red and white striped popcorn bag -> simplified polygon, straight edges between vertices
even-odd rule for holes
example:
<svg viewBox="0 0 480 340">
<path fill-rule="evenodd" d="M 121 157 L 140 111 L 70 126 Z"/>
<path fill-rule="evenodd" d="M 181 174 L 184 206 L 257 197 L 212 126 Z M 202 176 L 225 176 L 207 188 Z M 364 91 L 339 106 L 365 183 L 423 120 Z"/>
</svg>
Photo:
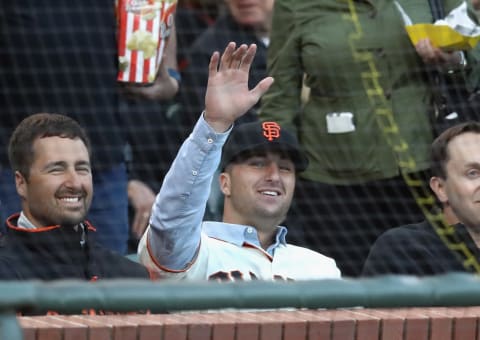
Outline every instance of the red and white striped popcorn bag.
<svg viewBox="0 0 480 340">
<path fill-rule="evenodd" d="M 117 80 L 121 82 L 127 82 L 143 84 L 153 83 L 155 79 L 172 28 L 177 1 L 175 0 L 117 0 L 117 7 L 118 31 L 118 54 L 119 70 Z"/>
</svg>

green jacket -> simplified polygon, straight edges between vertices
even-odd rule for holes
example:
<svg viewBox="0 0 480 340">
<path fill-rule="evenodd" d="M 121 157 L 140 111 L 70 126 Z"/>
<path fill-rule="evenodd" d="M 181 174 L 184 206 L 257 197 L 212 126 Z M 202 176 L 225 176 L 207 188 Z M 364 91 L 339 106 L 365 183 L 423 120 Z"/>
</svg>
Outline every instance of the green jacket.
<svg viewBox="0 0 480 340">
<path fill-rule="evenodd" d="M 307 179 L 333 184 L 350 184 L 392 177 L 399 174 L 400 161 L 409 173 L 428 168 L 428 151 L 433 138 L 427 113 L 431 97 L 425 65 L 417 54 L 404 28 L 404 24 L 393 0 L 276 0 L 268 59 L 269 74 L 276 79 L 271 89 L 263 96 L 260 118 L 264 120 L 275 120 L 295 130 L 310 159 L 310 166 L 301 176 Z M 402 0 L 398 1 L 414 23 L 431 22 L 432 18 L 427 0 Z M 327 114 L 344 112 L 353 113 L 354 130 L 340 133 L 328 133 L 327 128 Z M 304 75 L 306 85 L 312 89 L 308 99 L 303 105 L 300 96 Z M 462 2 L 455 0 L 445 0 L 446 13 Z M 330 131 L 338 131 L 331 127 Z"/>
</svg>

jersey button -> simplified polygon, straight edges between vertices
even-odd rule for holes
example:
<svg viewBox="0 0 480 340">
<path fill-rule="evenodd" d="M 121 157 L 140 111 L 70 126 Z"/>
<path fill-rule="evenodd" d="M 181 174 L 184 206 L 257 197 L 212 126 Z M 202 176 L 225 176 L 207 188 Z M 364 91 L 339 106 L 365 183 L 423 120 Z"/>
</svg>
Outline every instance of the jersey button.
<svg viewBox="0 0 480 340">
<path fill-rule="evenodd" d="M 193 176 L 197 176 L 198 172 L 196 170 L 192 170 L 192 174 Z"/>
<path fill-rule="evenodd" d="M 250 227 L 247 228 L 247 233 L 251 234 L 252 233 L 254 232 L 254 228 Z"/>
<path fill-rule="evenodd" d="M 213 139 L 212 138 L 208 138 L 207 141 L 208 144 L 212 144 L 213 143 Z"/>
</svg>

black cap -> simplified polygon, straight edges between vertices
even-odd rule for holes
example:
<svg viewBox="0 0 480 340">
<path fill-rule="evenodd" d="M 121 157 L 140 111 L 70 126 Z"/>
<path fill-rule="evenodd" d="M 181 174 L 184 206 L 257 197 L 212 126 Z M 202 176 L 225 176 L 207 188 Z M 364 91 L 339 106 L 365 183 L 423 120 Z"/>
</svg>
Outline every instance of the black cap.
<svg viewBox="0 0 480 340">
<path fill-rule="evenodd" d="M 250 123 L 244 123 L 234 128 L 223 147 L 222 156 L 220 166 L 223 171 L 228 164 L 237 158 L 242 155 L 259 151 L 276 151 L 283 152 L 289 155 L 295 166 L 297 172 L 304 171 L 308 165 L 308 160 L 305 154 L 301 148 L 295 136 L 287 130 L 282 128 L 278 123 L 271 121 L 262 122 L 257 121 Z"/>
</svg>

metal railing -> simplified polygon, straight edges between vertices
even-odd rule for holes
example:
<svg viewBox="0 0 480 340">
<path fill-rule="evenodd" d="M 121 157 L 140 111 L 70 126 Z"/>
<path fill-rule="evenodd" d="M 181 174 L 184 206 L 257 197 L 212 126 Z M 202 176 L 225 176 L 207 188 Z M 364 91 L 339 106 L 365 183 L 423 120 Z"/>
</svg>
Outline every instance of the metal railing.
<svg viewBox="0 0 480 340">
<path fill-rule="evenodd" d="M 205 282 L 129 280 L 106 280 L 95 282 L 74 281 L 70 280 L 46 282 L 34 281 L 0 281 L 0 339 L 21 340 L 22 334 L 15 315 L 15 311 L 55 311 L 62 314 L 77 314 L 86 309 L 91 309 L 115 312 L 149 311 L 155 313 L 233 308 L 240 309 L 306 308 L 310 309 L 362 307 L 368 308 L 391 307 L 442 306 L 480 306 L 480 277 L 459 272 L 445 275 L 423 278 L 404 276 L 387 276 L 369 279 L 357 279 L 281 282 L 271 282 L 259 281 L 226 283 L 212 282 Z"/>
</svg>

